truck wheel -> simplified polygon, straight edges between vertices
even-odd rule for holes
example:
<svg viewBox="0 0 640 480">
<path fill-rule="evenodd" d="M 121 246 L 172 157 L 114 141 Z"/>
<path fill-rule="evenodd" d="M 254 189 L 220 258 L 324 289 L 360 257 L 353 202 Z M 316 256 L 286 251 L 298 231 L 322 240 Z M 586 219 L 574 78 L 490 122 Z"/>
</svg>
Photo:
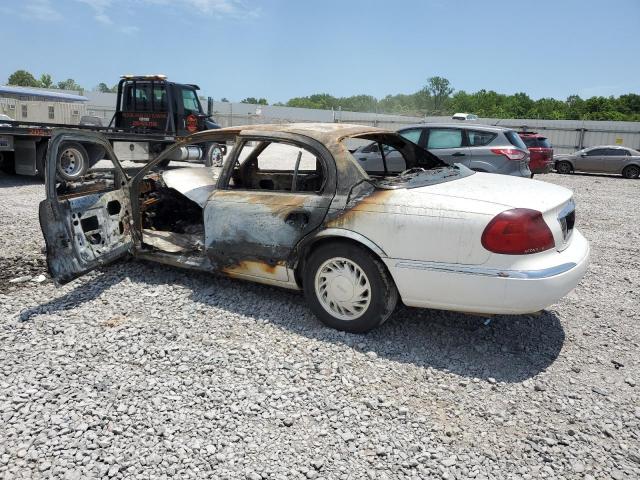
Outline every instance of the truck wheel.
<svg viewBox="0 0 640 480">
<path fill-rule="evenodd" d="M 393 281 L 382 263 L 367 251 L 355 245 L 340 242 L 322 245 L 312 254 L 305 268 L 303 284 L 305 296 L 314 314 L 325 324 L 336 329 L 354 333 L 364 333 L 382 324 L 392 313 L 397 303 L 398 293 Z"/>
<path fill-rule="evenodd" d="M 211 166 L 220 167 L 223 165 L 223 159 L 226 152 L 226 147 L 216 143 L 211 143 L 207 148 L 205 153 L 204 162 L 205 167 L 213 167 Z"/>
<path fill-rule="evenodd" d="M 89 167 L 89 157 L 87 151 L 81 144 L 74 142 L 68 142 L 61 145 L 58 152 L 57 161 L 57 172 L 59 177 L 65 181 L 75 181 L 82 177 L 87 171 Z"/>
</svg>

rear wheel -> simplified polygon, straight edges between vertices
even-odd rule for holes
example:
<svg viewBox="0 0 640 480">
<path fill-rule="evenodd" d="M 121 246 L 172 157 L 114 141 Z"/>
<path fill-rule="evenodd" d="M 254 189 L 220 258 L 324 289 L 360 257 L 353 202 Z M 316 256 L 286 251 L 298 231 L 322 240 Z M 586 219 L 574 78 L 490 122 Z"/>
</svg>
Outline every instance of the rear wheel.
<svg viewBox="0 0 640 480">
<path fill-rule="evenodd" d="M 206 149 L 204 159 L 204 165 L 207 167 L 221 167 L 223 163 L 224 154 L 226 153 L 226 147 L 216 143 L 211 143 Z"/>
<path fill-rule="evenodd" d="M 573 170 L 572 166 L 569 162 L 565 161 L 561 161 L 556 164 L 556 171 L 561 174 L 570 174 Z"/>
<path fill-rule="evenodd" d="M 325 324 L 336 329 L 354 333 L 364 333 L 382 324 L 392 313 L 397 303 L 398 293 L 393 281 L 382 263 L 365 249 L 348 243 L 336 242 L 320 246 L 310 257 L 304 272 L 304 294 L 314 314 Z"/>
<path fill-rule="evenodd" d="M 640 175 L 640 167 L 639 167 L 635 165 L 632 165 L 625 167 L 622 173 L 623 176 L 628 179 L 637 179 Z"/>
<path fill-rule="evenodd" d="M 62 144 L 59 148 L 57 158 L 57 173 L 60 178 L 66 181 L 76 181 L 86 174 L 89 166 L 89 157 L 87 151 L 80 143 L 72 142 Z"/>
</svg>

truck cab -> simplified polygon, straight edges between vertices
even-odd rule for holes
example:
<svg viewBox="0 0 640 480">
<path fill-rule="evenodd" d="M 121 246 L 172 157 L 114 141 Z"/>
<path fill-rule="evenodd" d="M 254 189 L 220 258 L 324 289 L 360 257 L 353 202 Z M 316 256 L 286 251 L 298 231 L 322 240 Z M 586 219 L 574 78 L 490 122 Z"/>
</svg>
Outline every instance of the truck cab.
<svg viewBox="0 0 640 480">
<path fill-rule="evenodd" d="M 160 133 L 179 136 L 184 136 L 205 130 L 219 128 L 217 124 L 211 120 L 209 115 L 204 112 L 197 94 L 199 86 L 191 84 L 180 84 L 167 81 L 167 77 L 163 75 L 150 75 L 140 76 L 126 75 L 118 82 L 116 112 L 110 124 L 118 130 L 139 133 Z"/>
</svg>

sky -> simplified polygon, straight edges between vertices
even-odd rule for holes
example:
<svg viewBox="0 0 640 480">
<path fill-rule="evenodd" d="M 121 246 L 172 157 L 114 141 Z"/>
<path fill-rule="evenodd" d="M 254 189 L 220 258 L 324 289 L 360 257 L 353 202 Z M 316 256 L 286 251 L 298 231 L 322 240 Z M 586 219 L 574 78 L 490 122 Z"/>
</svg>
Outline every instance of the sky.
<svg viewBox="0 0 640 480">
<path fill-rule="evenodd" d="M 640 0 L 538 0 L 532 3 L 513 0 L 221 0 L 0 0 L 0 18 L 11 19 L 2 23 L 3 52 L 0 64 L 0 84 L 16 69 L 26 69 L 38 77 L 45 72 L 56 81 L 72 78 L 90 91 L 101 81 L 113 86 L 122 74 L 164 73 L 177 82 L 199 84 L 202 95 L 238 101 L 249 96 L 266 98 L 272 103 L 323 91 L 339 97 L 365 93 L 380 98 L 388 94 L 413 93 L 424 86 L 427 78 L 438 75 L 447 78 L 455 89 L 471 92 L 484 89 L 510 94 L 523 91 L 533 98 L 550 97 L 561 99 L 575 93 L 583 97 L 640 93 Z"/>
</svg>

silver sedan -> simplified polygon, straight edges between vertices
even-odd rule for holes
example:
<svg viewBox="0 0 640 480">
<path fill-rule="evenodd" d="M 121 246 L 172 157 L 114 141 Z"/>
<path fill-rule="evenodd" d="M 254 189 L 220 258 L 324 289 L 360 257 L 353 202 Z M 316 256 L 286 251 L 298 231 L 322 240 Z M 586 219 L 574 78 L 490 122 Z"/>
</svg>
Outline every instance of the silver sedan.
<svg viewBox="0 0 640 480">
<path fill-rule="evenodd" d="M 586 172 L 619 174 L 626 178 L 633 179 L 640 177 L 640 152 L 636 150 L 625 147 L 617 146 L 596 146 L 583 149 L 572 154 L 561 154 L 554 157 L 556 172 L 566 174 L 576 171 Z"/>
</svg>

